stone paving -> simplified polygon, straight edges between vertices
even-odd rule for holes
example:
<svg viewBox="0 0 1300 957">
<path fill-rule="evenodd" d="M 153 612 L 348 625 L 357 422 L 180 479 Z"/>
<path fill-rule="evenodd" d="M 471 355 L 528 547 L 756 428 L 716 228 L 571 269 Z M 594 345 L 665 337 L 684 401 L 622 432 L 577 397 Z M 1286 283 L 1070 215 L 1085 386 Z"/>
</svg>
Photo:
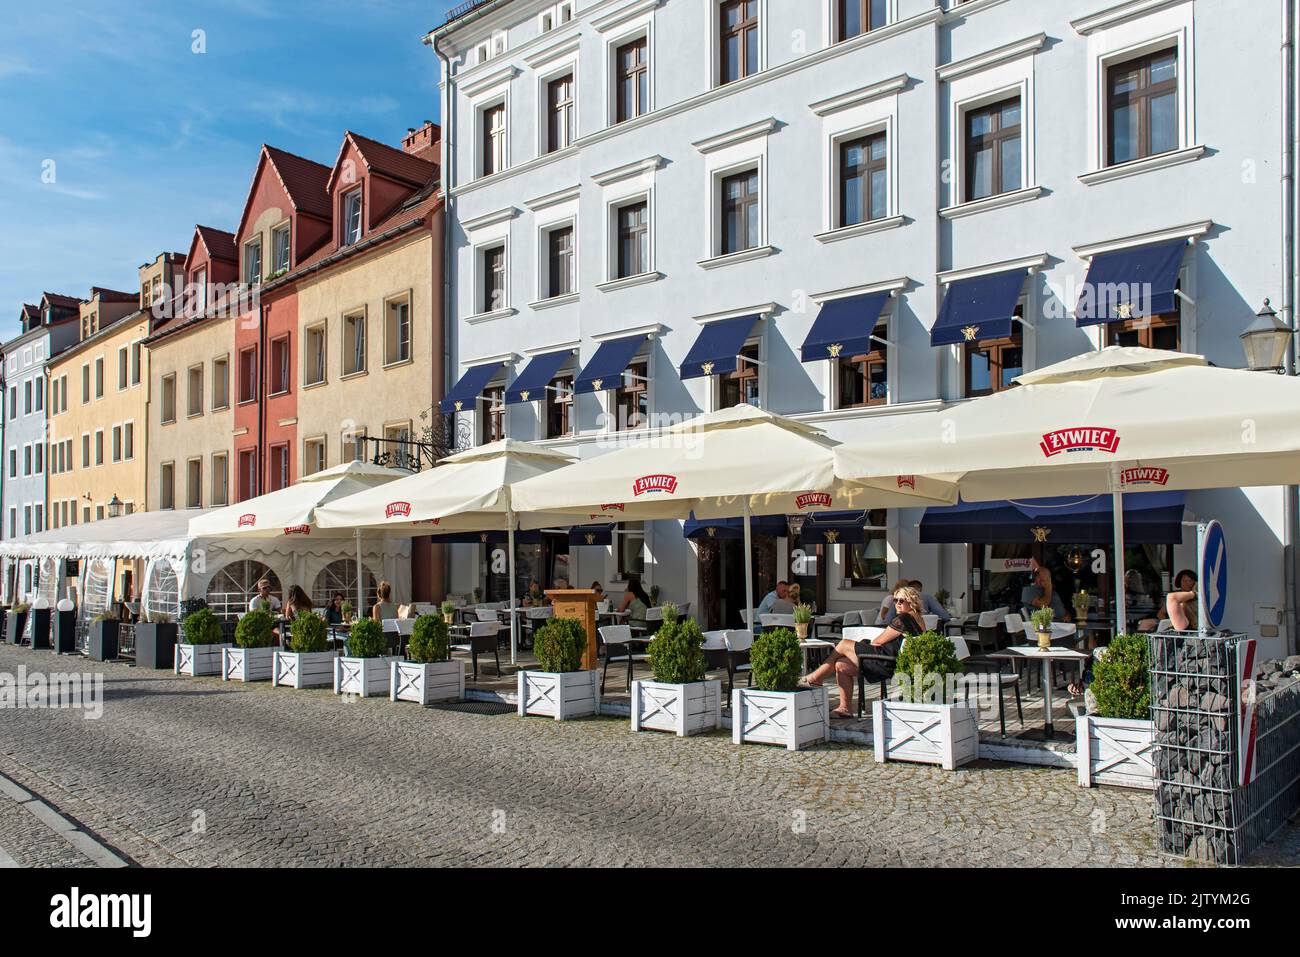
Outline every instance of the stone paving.
<svg viewBox="0 0 1300 957">
<path fill-rule="evenodd" d="M 798 753 L 758 746 L 735 747 L 724 733 L 689 739 L 630 731 L 626 720 L 605 718 L 563 723 L 506 714 L 484 704 L 428 708 L 380 699 L 346 701 L 325 690 L 293 691 L 263 684 L 242 686 L 64 658 L 7 646 L 0 648 L 0 670 L 93 670 L 105 674 L 104 718 L 87 722 L 76 711 L 0 711 L 0 772 L 76 821 L 124 858 L 143 865 L 661 865 L 948 866 L 952 865 L 1083 866 L 1185 865 L 1155 851 L 1150 795 L 1125 789 L 1080 789 L 1071 771 L 980 763 L 953 773 L 918 765 L 876 765 L 868 749 L 835 744 Z M 0 803 L 0 845 L 20 863 L 59 863 L 59 850 L 29 833 L 11 804 Z"/>
</svg>

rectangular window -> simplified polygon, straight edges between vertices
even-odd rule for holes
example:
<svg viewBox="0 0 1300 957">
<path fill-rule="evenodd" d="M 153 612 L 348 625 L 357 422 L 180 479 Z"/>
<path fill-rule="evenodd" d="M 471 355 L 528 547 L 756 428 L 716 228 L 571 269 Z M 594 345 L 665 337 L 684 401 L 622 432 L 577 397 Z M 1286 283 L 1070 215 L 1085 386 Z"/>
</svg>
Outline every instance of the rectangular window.
<svg viewBox="0 0 1300 957">
<path fill-rule="evenodd" d="M 286 223 L 275 228 L 272 232 L 272 271 L 276 274 L 286 273 L 290 267 L 290 224 Z"/>
<path fill-rule="evenodd" d="M 197 365 L 189 368 L 187 375 L 187 416 L 197 416 L 203 414 L 204 390 L 203 374 L 204 370 L 202 365 Z"/>
<path fill-rule="evenodd" d="M 17 385 L 9 387 L 9 418 L 14 420 L 17 416 L 19 411 Z M 82 367 L 84 372 L 86 367 Z M 88 378 L 86 387 L 88 388 Z M 85 397 L 88 399 L 88 395 Z"/>
<path fill-rule="evenodd" d="M 759 68 L 759 0 L 725 0 L 720 5 L 719 49 L 720 83 L 724 84 L 755 74 Z"/>
<path fill-rule="evenodd" d="M 411 433 L 409 423 L 397 425 L 390 425 L 384 427 L 384 436 L 386 440 L 386 449 L 391 457 L 390 465 L 395 468 L 404 469 L 410 469 L 412 465 Z"/>
<path fill-rule="evenodd" d="M 616 550 L 618 561 L 618 576 L 620 580 L 639 579 L 644 575 L 645 568 L 644 557 L 645 531 L 643 522 L 624 522 L 618 523 L 615 533 Z"/>
<path fill-rule="evenodd" d="M 495 246 L 484 249 L 481 254 L 482 258 L 481 272 L 482 284 L 481 294 L 482 300 L 480 312 L 494 312 L 506 307 L 506 252 L 504 246 Z"/>
<path fill-rule="evenodd" d="M 124 447 L 123 454 L 125 460 L 132 460 L 134 457 L 134 422 L 126 422 L 123 427 L 123 443 Z"/>
<path fill-rule="evenodd" d="M 873 339 L 868 350 L 861 354 L 838 357 L 836 371 L 838 380 L 836 409 L 843 409 L 886 404 L 888 400 L 888 382 L 887 349 L 884 343 L 887 339 L 888 328 L 886 323 L 881 323 L 876 326 Z"/>
<path fill-rule="evenodd" d="M 44 469 L 44 453 L 45 447 L 43 443 L 39 443 L 33 446 L 34 463 L 33 472 L 38 475 L 42 473 Z"/>
<path fill-rule="evenodd" d="M 323 324 L 308 328 L 305 332 L 304 341 L 304 385 L 316 385 L 324 382 L 326 377 L 326 328 Z"/>
<path fill-rule="evenodd" d="M 224 506 L 228 504 L 229 483 L 228 468 L 228 457 L 226 453 L 215 453 L 212 458 L 212 485 L 210 501 L 211 506 Z"/>
<path fill-rule="evenodd" d="M 239 353 L 238 378 L 238 399 L 241 404 L 256 401 L 258 393 L 258 372 L 256 347 L 243 350 Z"/>
<path fill-rule="evenodd" d="M 1161 51 L 1110 67 L 1107 71 L 1108 165 L 1116 165 L 1178 149 L 1178 73 L 1177 50 Z"/>
<path fill-rule="evenodd" d="M 843 142 L 839 146 L 840 183 L 839 188 L 839 228 L 884 218 L 888 211 L 887 137 L 885 133 L 878 133 Z"/>
<path fill-rule="evenodd" d="M 24 405 L 23 409 L 24 415 L 28 415 L 32 413 L 33 409 L 33 394 L 32 381 L 29 379 L 24 382 Z"/>
<path fill-rule="evenodd" d="M 615 116 L 616 122 L 622 122 L 645 114 L 649 109 L 649 91 L 648 46 L 646 37 L 640 37 L 617 48 L 615 55 L 615 83 L 616 97 Z"/>
<path fill-rule="evenodd" d="M 640 428 L 648 423 L 648 385 L 647 364 L 643 362 L 631 364 L 624 373 L 615 397 L 617 424 L 619 430 Z"/>
<path fill-rule="evenodd" d="M 838 8 L 837 13 L 838 37 L 841 42 L 886 25 L 887 15 L 887 0 L 836 0 Z"/>
<path fill-rule="evenodd" d="M 555 297 L 570 294 L 574 289 L 573 273 L 574 259 L 574 230 L 572 226 L 564 226 L 547 231 L 547 276 L 548 280 L 547 297 Z"/>
<path fill-rule="evenodd" d="M 23 474 L 29 477 L 32 473 L 32 449 L 30 445 L 26 445 L 23 447 L 24 459 L 24 467 Z"/>
<path fill-rule="evenodd" d="M 96 430 L 94 437 L 95 465 L 100 466 L 104 464 L 104 457 L 105 447 L 103 430 Z"/>
<path fill-rule="evenodd" d="M 122 429 L 120 425 L 114 425 L 112 428 L 112 461 L 116 463 L 121 461 L 122 457 Z"/>
<path fill-rule="evenodd" d="M 744 346 L 738 358 L 737 371 L 719 376 L 719 408 L 726 408 L 744 404 L 760 406 L 760 367 L 757 363 L 759 350 L 757 343 Z"/>
<path fill-rule="evenodd" d="M 262 252 L 261 241 L 260 237 L 246 243 L 244 249 L 244 281 L 249 284 L 255 284 L 260 282 L 262 277 Z"/>
<path fill-rule="evenodd" d="M 885 510 L 871 510 L 867 515 L 866 538 L 864 543 L 846 547 L 846 576 L 852 587 L 883 589 L 887 587 L 888 562 L 887 529 L 886 525 L 887 517 Z"/>
<path fill-rule="evenodd" d="M 505 403 L 504 386 L 484 388 L 482 406 L 483 410 L 482 425 L 480 440 L 482 445 L 505 438 Z"/>
<path fill-rule="evenodd" d="M 90 402 L 90 368 L 89 364 L 84 364 L 81 368 L 82 390 L 82 404 Z"/>
<path fill-rule="evenodd" d="M 130 363 L 130 384 L 133 386 L 139 385 L 142 378 L 142 358 L 143 346 L 141 341 L 137 341 L 131 344 Z"/>
<path fill-rule="evenodd" d="M 1022 185 L 1021 107 L 1019 96 L 989 106 L 968 111 L 965 116 L 965 201 L 972 201 L 1020 189 Z"/>
<path fill-rule="evenodd" d="M 621 207 L 616 211 L 617 233 L 617 271 L 616 278 L 625 278 L 649 272 L 648 201 L 641 201 Z"/>
<path fill-rule="evenodd" d="M 360 187 L 346 194 L 343 198 L 343 215 L 341 245 L 350 245 L 360 241 L 362 234 L 362 191 Z"/>
<path fill-rule="evenodd" d="M 507 164 L 506 149 L 506 108 L 504 103 L 500 103 L 483 110 L 481 115 L 482 131 L 482 176 L 490 176 L 505 169 Z"/>
<path fill-rule="evenodd" d="M 207 305 L 207 269 L 203 268 L 195 271 L 191 279 L 192 295 L 192 310 L 197 315 L 202 315 Z"/>
<path fill-rule="evenodd" d="M 1114 345 L 1173 351 L 1181 351 L 1181 318 L 1179 310 L 1175 312 L 1109 323 L 1106 327 L 1108 345 Z"/>
<path fill-rule="evenodd" d="M 269 490 L 273 492 L 287 487 L 291 484 L 290 475 L 290 461 L 289 446 L 285 444 L 272 446 L 269 450 L 270 465 Z"/>
<path fill-rule="evenodd" d="M 239 500 L 244 501 L 257 495 L 258 484 L 257 475 L 257 459 L 255 450 L 244 450 L 239 452 L 238 460 L 239 464 L 238 487 Z"/>
<path fill-rule="evenodd" d="M 547 100 L 547 140 L 545 152 L 553 152 L 568 147 L 575 138 L 575 121 L 574 75 L 570 73 L 547 82 L 546 86 Z"/>
<path fill-rule="evenodd" d="M 398 299 L 390 300 L 385 304 L 385 364 L 392 364 L 411 360 L 411 318 L 409 297 L 403 297 Z"/>
<path fill-rule="evenodd" d="M 162 377 L 160 389 L 161 417 L 162 424 L 168 424 L 174 422 L 176 418 L 176 379 L 175 374 L 169 374 Z"/>
<path fill-rule="evenodd" d="M 91 438 L 88 432 L 81 436 L 82 458 L 82 468 L 87 468 L 91 466 Z"/>
<path fill-rule="evenodd" d="M 362 444 L 361 439 L 364 434 L 364 429 L 350 429 L 341 432 L 341 462 L 349 462 L 361 460 L 362 452 Z"/>
<path fill-rule="evenodd" d="M 572 376 L 559 376 L 552 380 L 546 394 L 546 438 L 559 438 L 573 434 L 573 410 L 574 388 Z"/>
<path fill-rule="evenodd" d="M 202 460 L 197 458 L 187 460 L 186 508 L 200 508 L 202 504 Z"/>
<path fill-rule="evenodd" d="M 304 456 L 303 465 L 304 475 L 310 475 L 324 470 L 326 466 L 326 445 L 324 437 L 306 440 L 304 444 Z"/>
<path fill-rule="evenodd" d="M 367 365 L 366 318 L 364 312 L 343 317 L 343 376 L 366 372 Z"/>
<path fill-rule="evenodd" d="M 721 182 L 721 204 L 722 238 L 720 253 L 724 255 L 758 247 L 760 240 L 759 197 L 759 174 L 757 168 L 725 177 Z"/>
<path fill-rule="evenodd" d="M 1014 379 L 1023 372 L 1023 348 L 1021 335 L 1017 333 L 1010 337 L 996 340 L 966 343 L 965 384 L 966 397 L 976 397 L 1003 391 L 1011 387 Z"/>
<path fill-rule="evenodd" d="M 32 380 L 33 386 L 34 410 L 38 413 L 43 412 L 44 406 L 45 378 L 38 376 Z"/>
<path fill-rule="evenodd" d="M 290 339 L 286 336 L 273 340 L 270 344 L 270 361 L 271 395 L 280 395 L 288 392 L 290 388 L 291 374 L 291 360 Z"/>
<path fill-rule="evenodd" d="M 129 375 L 129 359 L 130 351 L 128 346 L 119 347 L 118 354 L 118 387 L 119 391 L 124 390 L 128 387 Z"/>
<path fill-rule="evenodd" d="M 103 398 L 104 392 L 104 358 L 100 357 L 95 360 L 95 399 Z"/>
<path fill-rule="evenodd" d="M 212 408 L 215 410 L 229 408 L 229 358 L 224 356 L 213 360 L 212 381 Z"/>
<path fill-rule="evenodd" d="M 175 505 L 175 469 L 173 463 L 164 463 L 160 466 L 159 485 L 159 505 L 161 509 L 173 509 Z"/>
</svg>

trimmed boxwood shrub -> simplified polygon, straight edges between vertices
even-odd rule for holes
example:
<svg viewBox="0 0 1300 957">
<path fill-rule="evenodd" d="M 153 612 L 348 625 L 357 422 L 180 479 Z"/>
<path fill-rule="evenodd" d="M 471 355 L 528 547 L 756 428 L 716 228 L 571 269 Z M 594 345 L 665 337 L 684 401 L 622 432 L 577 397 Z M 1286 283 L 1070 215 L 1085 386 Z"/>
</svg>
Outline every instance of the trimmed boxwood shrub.
<svg viewBox="0 0 1300 957">
<path fill-rule="evenodd" d="M 553 618 L 537 631 L 534 638 L 534 650 L 541 671 L 549 673 L 567 673 L 581 670 L 583 656 L 587 647 L 587 635 L 581 622 L 575 619 L 563 618 Z"/>
<path fill-rule="evenodd" d="M 192 645 L 215 645 L 221 642 L 221 622 L 212 611 L 205 607 L 188 614 L 183 621 L 182 627 L 184 638 L 184 643 Z"/>
<path fill-rule="evenodd" d="M 255 610 L 247 613 L 239 620 L 235 632 L 235 644 L 243 649 L 267 647 L 274 644 L 275 638 L 273 633 L 274 625 L 274 618 L 264 610 Z"/>
<path fill-rule="evenodd" d="M 1092 665 L 1093 680 L 1090 687 L 1097 702 L 1097 712 L 1100 717 L 1150 720 L 1149 649 L 1147 637 L 1139 634 L 1123 634 L 1115 637 Z"/>
<path fill-rule="evenodd" d="M 707 671 L 707 663 L 702 649 L 703 635 L 697 623 L 690 619 L 678 619 L 675 606 L 670 616 L 669 606 L 664 605 L 665 621 L 649 644 L 648 649 L 649 664 L 655 681 L 670 684 L 682 684 L 702 681 Z"/>
<path fill-rule="evenodd" d="M 363 658 L 373 658 L 381 656 L 386 649 L 387 643 L 381 624 L 373 619 L 362 619 L 352 626 L 347 642 L 347 652 L 350 657 Z"/>
<path fill-rule="evenodd" d="M 450 643 L 447 625 L 443 619 L 434 615 L 422 615 L 417 618 L 408 644 L 407 659 L 417 663 L 431 663 L 447 661 L 450 657 Z"/>
<path fill-rule="evenodd" d="M 906 640 L 896 660 L 895 673 L 898 678 L 903 700 L 918 703 L 940 703 L 946 700 L 946 675 L 963 673 L 965 667 L 957 657 L 954 642 L 931 630 Z M 925 701 L 929 690 L 936 686 L 939 694 L 939 702 Z M 936 675 L 937 679 L 929 679 L 929 675 Z"/>
<path fill-rule="evenodd" d="M 290 648 L 294 653 L 308 653 L 328 651 L 327 624 L 323 617 L 312 612 L 299 612 L 292 622 Z"/>
<path fill-rule="evenodd" d="M 790 628 L 765 629 L 755 638 L 750 651 L 750 662 L 755 686 L 760 690 L 771 691 L 794 691 L 801 677 L 803 658 L 798 638 Z"/>
</svg>

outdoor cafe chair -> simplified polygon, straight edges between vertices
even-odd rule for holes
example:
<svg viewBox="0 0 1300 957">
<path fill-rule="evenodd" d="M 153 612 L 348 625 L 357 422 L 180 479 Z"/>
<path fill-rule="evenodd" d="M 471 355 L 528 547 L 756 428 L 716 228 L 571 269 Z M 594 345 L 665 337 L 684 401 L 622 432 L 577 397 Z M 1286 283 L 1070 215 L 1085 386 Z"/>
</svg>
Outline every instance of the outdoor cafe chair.
<svg viewBox="0 0 1300 957">
<path fill-rule="evenodd" d="M 896 658 L 887 654 L 871 651 L 858 655 L 858 697 L 857 716 L 862 717 L 865 713 L 866 666 L 871 665 L 874 672 L 872 680 L 879 683 L 881 700 L 887 696 L 887 683 L 893 677 Z M 844 629 L 843 639 L 859 642 L 875 640 L 886 628 L 872 626 L 858 626 Z"/>
<path fill-rule="evenodd" d="M 498 620 L 492 621 L 482 621 L 471 623 L 467 642 L 451 645 L 454 649 L 468 653 L 472 657 L 473 667 L 473 680 L 478 681 L 478 655 L 492 653 L 496 662 L 496 671 L 499 678 L 502 673 L 501 668 L 498 637 L 502 626 Z"/>
<path fill-rule="evenodd" d="M 766 614 L 760 616 L 760 624 L 763 629 L 782 627 L 793 629 L 795 625 L 793 614 Z"/>
<path fill-rule="evenodd" d="M 1001 643 L 999 631 L 1000 627 L 998 613 L 994 611 L 986 611 L 979 614 L 976 627 L 975 640 L 981 652 L 988 650 L 997 650 Z"/>
<path fill-rule="evenodd" d="M 748 686 L 752 688 L 752 668 L 750 662 L 750 650 L 754 640 L 752 632 L 748 630 L 726 630 L 725 635 L 727 650 L 728 684 L 727 691 L 727 700 L 730 701 L 736 675 L 742 672 L 746 673 Z"/>
<path fill-rule="evenodd" d="M 979 688 L 981 681 L 980 675 L 996 675 L 998 682 L 998 711 L 1001 736 L 1006 737 L 1005 698 L 1005 688 L 1011 688 L 1014 692 L 1018 718 L 1023 728 L 1024 722 L 1020 686 L 1021 677 L 1018 672 L 1006 670 L 1010 664 L 1008 660 L 980 655 L 972 655 L 963 636 L 949 636 L 956 650 L 956 655 L 966 668 L 958 680 L 964 690 L 964 700 L 969 703 L 971 687 Z"/>
<path fill-rule="evenodd" d="M 478 607 L 474 612 L 477 622 L 499 622 L 501 617 L 497 614 L 497 610 L 485 607 Z"/>
<path fill-rule="evenodd" d="M 648 661 L 648 654 L 635 650 L 641 642 L 633 636 L 629 625 L 611 625 L 598 627 L 598 634 L 605 651 L 605 663 L 601 680 L 601 693 L 603 694 L 610 664 L 614 662 L 627 663 L 627 685 L 629 692 L 633 678 L 633 669 L 636 662 Z"/>
<path fill-rule="evenodd" d="M 431 603 L 414 603 L 414 608 L 416 612 L 417 616 L 432 615 L 441 615 L 441 610 L 438 605 Z"/>
<path fill-rule="evenodd" d="M 392 653 L 401 654 L 406 642 L 413 633 L 415 619 L 409 618 L 399 618 L 397 619 L 383 619 L 382 624 L 382 629 L 389 638 L 388 643 L 388 650 Z"/>
<path fill-rule="evenodd" d="M 726 640 L 726 630 L 704 631 L 701 647 L 709 670 L 724 669 L 728 668 L 728 654 Z"/>
<path fill-rule="evenodd" d="M 924 625 L 927 631 L 937 631 L 939 626 L 939 616 L 932 614 L 924 614 L 922 616 Z"/>
<path fill-rule="evenodd" d="M 554 616 L 554 606 L 547 606 L 530 607 L 524 610 L 524 641 L 525 647 L 531 647 L 533 643 L 533 638 L 536 631 L 546 621 Z"/>
</svg>

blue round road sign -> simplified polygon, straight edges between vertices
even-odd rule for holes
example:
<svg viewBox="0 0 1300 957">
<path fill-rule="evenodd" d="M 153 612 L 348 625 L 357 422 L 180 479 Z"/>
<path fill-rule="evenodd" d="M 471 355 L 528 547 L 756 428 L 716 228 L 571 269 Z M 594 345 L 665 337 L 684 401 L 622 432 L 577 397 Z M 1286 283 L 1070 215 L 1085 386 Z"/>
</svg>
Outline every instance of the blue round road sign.
<svg viewBox="0 0 1300 957">
<path fill-rule="evenodd" d="M 1226 607 L 1228 583 L 1228 568 L 1226 538 L 1219 522 L 1213 520 L 1207 524 L 1203 538 L 1199 570 L 1201 595 L 1206 627 L 1217 629 L 1221 627 Z"/>
</svg>

